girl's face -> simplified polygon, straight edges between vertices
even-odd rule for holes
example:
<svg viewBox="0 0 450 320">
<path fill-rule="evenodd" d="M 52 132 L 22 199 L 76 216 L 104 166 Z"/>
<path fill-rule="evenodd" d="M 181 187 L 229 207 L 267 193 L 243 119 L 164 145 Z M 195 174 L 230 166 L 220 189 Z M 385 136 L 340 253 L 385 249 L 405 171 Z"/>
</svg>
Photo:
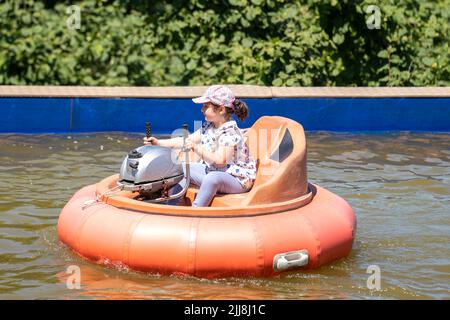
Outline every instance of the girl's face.
<svg viewBox="0 0 450 320">
<path fill-rule="evenodd" d="M 215 109 L 213 104 L 211 103 L 205 103 L 202 108 L 201 110 L 205 117 L 205 120 L 211 122 L 215 123 L 224 121 L 225 117 L 225 109 L 222 105 L 219 109 Z"/>
</svg>

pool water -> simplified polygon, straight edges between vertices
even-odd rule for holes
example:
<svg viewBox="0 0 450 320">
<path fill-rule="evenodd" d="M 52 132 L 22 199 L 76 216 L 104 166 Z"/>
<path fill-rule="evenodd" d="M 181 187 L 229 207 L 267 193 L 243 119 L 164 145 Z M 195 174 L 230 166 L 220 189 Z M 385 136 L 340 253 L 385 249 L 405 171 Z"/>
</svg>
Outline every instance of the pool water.
<svg viewBox="0 0 450 320">
<path fill-rule="evenodd" d="M 63 206 L 78 189 L 119 171 L 122 160 L 128 151 L 141 144 L 143 134 L 113 133 L 58 135 L 0 135 L 0 299 L 282 299 L 450 299 L 450 134 L 412 133 L 405 132 L 369 134 L 353 133 L 308 132 L 308 173 L 309 181 L 320 185 L 348 200 L 357 215 L 358 225 L 353 251 L 348 257 L 316 270 L 288 273 L 269 279 L 254 279 L 233 278 L 210 280 L 181 275 L 165 276 L 135 272 L 125 266 L 115 265 L 98 266 L 82 259 L 59 241 L 56 230 L 58 216 Z M 69 289 L 67 283 L 71 266 L 79 267 L 81 278 L 81 289 Z M 374 274 L 372 270 L 379 270 L 379 286 L 375 285 Z"/>
</svg>

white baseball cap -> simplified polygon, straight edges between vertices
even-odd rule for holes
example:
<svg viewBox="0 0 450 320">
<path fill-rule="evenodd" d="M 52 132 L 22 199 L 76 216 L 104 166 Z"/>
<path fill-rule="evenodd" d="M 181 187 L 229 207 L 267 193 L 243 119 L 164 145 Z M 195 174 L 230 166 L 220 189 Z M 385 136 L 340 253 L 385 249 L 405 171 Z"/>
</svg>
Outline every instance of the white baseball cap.
<svg viewBox="0 0 450 320">
<path fill-rule="evenodd" d="M 192 100 L 194 103 L 201 104 L 209 102 L 214 103 L 212 104 L 228 107 L 234 110 L 234 106 L 233 102 L 235 101 L 235 97 L 231 90 L 227 87 L 222 85 L 213 85 L 208 88 L 201 97 L 193 98 Z"/>
</svg>

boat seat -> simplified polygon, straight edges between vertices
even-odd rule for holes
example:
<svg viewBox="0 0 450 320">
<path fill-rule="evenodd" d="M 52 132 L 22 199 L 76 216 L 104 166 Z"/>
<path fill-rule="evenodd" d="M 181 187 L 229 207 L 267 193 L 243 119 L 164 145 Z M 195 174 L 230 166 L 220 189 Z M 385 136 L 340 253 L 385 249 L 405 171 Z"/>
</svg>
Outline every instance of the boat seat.
<svg viewBox="0 0 450 320">
<path fill-rule="evenodd" d="M 246 131 L 244 136 L 251 155 L 257 161 L 257 172 L 255 182 L 252 188 L 249 192 L 238 194 L 216 194 L 211 203 L 212 207 L 243 205 L 255 205 L 286 201 L 300 197 L 306 194 L 308 190 L 306 162 L 306 141 L 303 128 L 299 123 L 287 118 L 276 116 L 263 116 L 256 121 L 253 126 Z M 197 187 L 189 187 L 186 196 L 190 201 L 194 200 L 198 191 Z"/>
</svg>

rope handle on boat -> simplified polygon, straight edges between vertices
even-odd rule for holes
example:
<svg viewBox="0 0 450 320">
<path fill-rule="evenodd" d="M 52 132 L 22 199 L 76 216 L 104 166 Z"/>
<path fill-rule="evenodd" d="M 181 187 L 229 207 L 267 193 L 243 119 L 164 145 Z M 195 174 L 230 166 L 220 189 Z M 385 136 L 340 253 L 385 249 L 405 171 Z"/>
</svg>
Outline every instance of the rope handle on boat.
<svg viewBox="0 0 450 320">
<path fill-rule="evenodd" d="M 109 196 L 114 194 L 124 189 L 124 186 L 116 186 L 112 188 L 107 190 L 101 194 L 100 195 L 96 195 L 96 198 L 95 199 L 87 200 L 83 203 L 82 210 L 95 204 L 100 203 L 101 198 L 104 196 Z"/>
</svg>

